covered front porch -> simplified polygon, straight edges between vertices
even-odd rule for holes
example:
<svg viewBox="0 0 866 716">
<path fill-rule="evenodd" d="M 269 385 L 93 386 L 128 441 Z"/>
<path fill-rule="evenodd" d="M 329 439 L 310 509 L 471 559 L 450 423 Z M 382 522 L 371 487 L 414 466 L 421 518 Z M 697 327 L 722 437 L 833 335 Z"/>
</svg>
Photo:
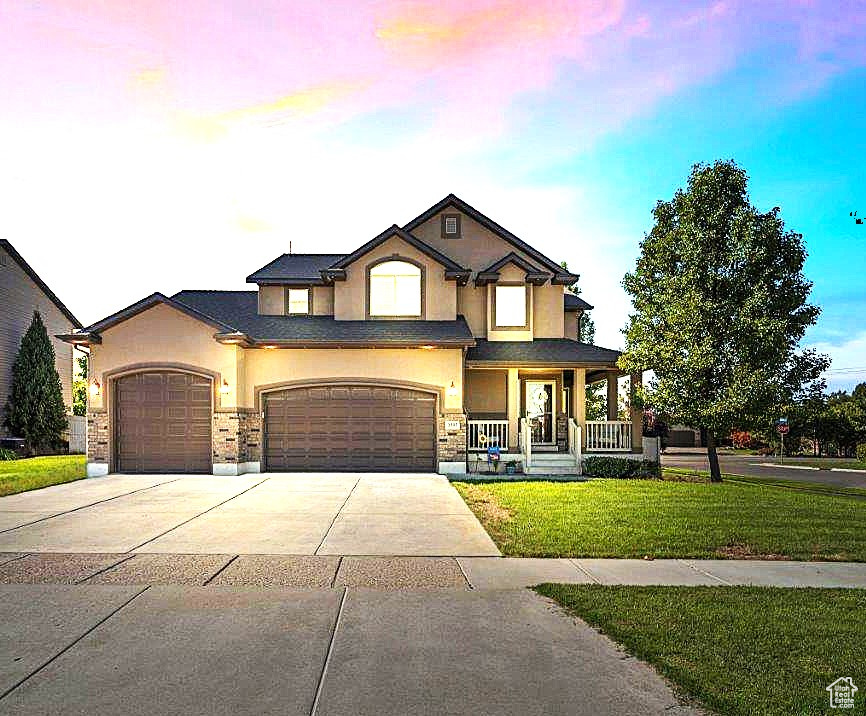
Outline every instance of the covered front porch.
<svg viewBox="0 0 866 716">
<path fill-rule="evenodd" d="M 625 375 L 616 365 L 617 352 L 570 341 L 561 348 L 594 360 L 568 364 L 556 361 L 525 360 L 521 362 L 497 360 L 490 353 L 501 353 L 503 347 L 493 345 L 486 356 L 468 357 L 464 384 L 467 418 L 467 450 L 470 456 L 486 453 L 489 446 L 498 446 L 503 454 L 503 460 L 520 459 L 526 472 L 536 471 L 539 466 L 558 467 L 579 466 L 582 458 L 589 454 L 612 455 L 643 454 L 643 416 L 632 397 L 640 379 L 639 375 L 630 376 L 628 397 L 620 408 L 620 381 Z M 587 392 L 600 383 L 604 385 L 604 410 L 600 416 L 601 400 L 596 401 L 594 419 L 587 419 Z M 540 346 L 534 346 L 534 352 L 539 353 Z"/>
</svg>

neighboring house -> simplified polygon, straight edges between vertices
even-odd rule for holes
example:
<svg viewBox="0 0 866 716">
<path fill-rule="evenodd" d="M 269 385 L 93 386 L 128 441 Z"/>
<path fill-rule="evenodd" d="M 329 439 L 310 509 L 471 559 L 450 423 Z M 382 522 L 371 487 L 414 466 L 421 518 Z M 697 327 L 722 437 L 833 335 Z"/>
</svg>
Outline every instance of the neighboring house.
<svg viewBox="0 0 866 716">
<path fill-rule="evenodd" d="M 619 352 L 577 342 L 577 317 L 591 306 L 565 289 L 579 278 L 455 196 L 450 195 L 402 227 L 394 225 L 349 254 L 284 254 L 247 277 L 255 291 L 183 291 L 171 297 L 156 293 L 80 331 L 63 336 L 68 342 L 91 347 L 91 363 L 88 417 L 88 472 L 192 472 L 234 474 L 264 470 L 375 470 L 465 472 L 468 455 L 494 443 L 539 470 L 546 459 L 560 462 L 550 466 L 573 470 L 580 451 L 641 451 L 641 414 L 636 410 L 632 420 L 585 424 L 585 383 L 611 379 L 615 395 Z"/>
<path fill-rule="evenodd" d="M 32 322 L 34 311 L 39 311 L 54 346 L 57 371 L 61 379 L 64 403 L 70 413 L 72 406 L 73 346 L 55 337 L 83 327 L 80 323 L 8 241 L 0 239 L 0 339 L 0 413 L 6 404 L 11 389 L 12 367 L 23 337 Z M 4 428 L 0 424 L 0 435 L 5 435 Z"/>
</svg>

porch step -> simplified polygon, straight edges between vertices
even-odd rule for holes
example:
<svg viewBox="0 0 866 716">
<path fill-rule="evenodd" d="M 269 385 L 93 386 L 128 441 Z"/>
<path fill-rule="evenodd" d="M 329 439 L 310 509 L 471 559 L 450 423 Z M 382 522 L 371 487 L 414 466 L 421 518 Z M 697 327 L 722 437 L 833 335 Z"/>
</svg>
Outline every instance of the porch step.
<svg viewBox="0 0 866 716">
<path fill-rule="evenodd" d="M 536 463 L 528 468 L 524 468 L 524 473 L 528 475 L 578 475 L 578 468 L 573 462 L 567 465 L 553 464 L 548 463 L 540 464 Z"/>
</svg>

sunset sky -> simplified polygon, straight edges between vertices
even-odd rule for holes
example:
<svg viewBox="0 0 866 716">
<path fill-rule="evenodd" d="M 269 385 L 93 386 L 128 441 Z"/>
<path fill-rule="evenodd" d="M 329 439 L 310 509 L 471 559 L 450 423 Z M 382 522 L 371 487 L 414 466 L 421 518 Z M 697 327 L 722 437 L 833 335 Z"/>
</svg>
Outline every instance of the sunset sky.
<svg viewBox="0 0 866 716">
<path fill-rule="evenodd" d="M 675 2 L 478 0 L 343 2 L 157 2 L 0 0 L 0 230 L 83 322 L 90 323 L 156 290 L 248 288 L 243 277 L 292 246 L 295 252 L 349 252 L 393 223 L 404 223 L 451 191 L 580 275 L 585 298 L 595 305 L 598 344 L 619 349 L 629 306 L 619 281 L 633 264 L 655 200 L 669 198 L 696 162 L 733 157 L 750 172 L 752 199 L 762 210 L 779 206 L 789 227 L 803 233 L 810 253 L 807 271 L 824 314 L 807 339 L 834 357 L 831 387 L 849 388 L 866 377 L 866 225 L 855 225 L 850 210 L 866 217 L 866 1 Z"/>
</svg>

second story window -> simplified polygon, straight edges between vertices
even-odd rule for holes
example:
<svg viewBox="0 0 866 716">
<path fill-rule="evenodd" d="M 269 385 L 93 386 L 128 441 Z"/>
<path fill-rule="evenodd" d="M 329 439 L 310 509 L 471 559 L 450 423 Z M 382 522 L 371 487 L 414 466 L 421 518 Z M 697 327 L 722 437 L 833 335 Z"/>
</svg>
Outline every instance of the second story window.
<svg viewBox="0 0 866 716">
<path fill-rule="evenodd" d="M 310 313 L 310 289 L 306 288 L 299 289 L 289 288 L 287 298 L 287 313 L 291 315 L 305 315 Z"/>
<path fill-rule="evenodd" d="M 497 285 L 495 289 L 494 304 L 494 324 L 496 328 L 528 328 L 527 293 L 527 287 L 523 285 Z"/>
<path fill-rule="evenodd" d="M 369 316 L 374 317 L 420 317 L 422 312 L 421 289 L 421 269 L 416 265 L 403 261 L 392 260 L 377 264 L 369 270 Z"/>
</svg>

